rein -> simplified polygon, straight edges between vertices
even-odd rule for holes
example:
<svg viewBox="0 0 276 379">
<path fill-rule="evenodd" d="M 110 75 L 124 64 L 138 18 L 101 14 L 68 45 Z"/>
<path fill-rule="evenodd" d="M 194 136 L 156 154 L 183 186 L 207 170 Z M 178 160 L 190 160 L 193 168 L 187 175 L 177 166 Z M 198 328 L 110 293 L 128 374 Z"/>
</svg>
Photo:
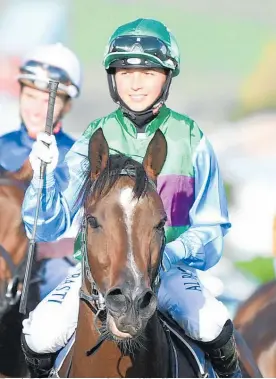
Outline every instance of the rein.
<svg viewBox="0 0 276 379">
<path fill-rule="evenodd" d="M 10 255 L 4 247 L 0 244 L 0 254 L 7 264 L 13 278 L 13 276 L 15 276 L 16 269 L 16 265 L 13 262 Z"/>
<path fill-rule="evenodd" d="M 13 186 L 18 187 L 24 191 L 26 190 L 28 186 L 27 183 L 25 183 L 19 180 L 13 178 L 5 177 L 0 177 L 0 186 Z M 1 173 L 1 168 L 0 170 L 0 175 Z"/>
</svg>

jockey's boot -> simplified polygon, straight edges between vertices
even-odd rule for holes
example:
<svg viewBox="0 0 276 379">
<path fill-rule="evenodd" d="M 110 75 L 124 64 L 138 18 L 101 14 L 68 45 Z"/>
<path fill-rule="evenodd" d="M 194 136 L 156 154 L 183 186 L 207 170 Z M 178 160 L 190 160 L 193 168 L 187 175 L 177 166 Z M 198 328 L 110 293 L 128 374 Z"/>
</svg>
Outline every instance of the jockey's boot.
<svg viewBox="0 0 276 379">
<path fill-rule="evenodd" d="M 21 340 L 21 344 L 22 350 L 24 354 L 26 363 L 31 376 L 31 378 L 44 378 L 48 377 L 53 367 L 56 358 L 59 352 L 40 354 L 35 352 L 30 349 L 26 342 L 24 334 L 22 334 Z"/>
<path fill-rule="evenodd" d="M 208 354 L 214 369 L 219 377 L 224 378 L 242 378 L 242 375 L 239 363 L 235 340 L 233 333 L 233 324 L 231 320 L 228 320 L 225 324 L 222 331 L 218 337 L 214 340 L 210 342 L 200 342 L 200 345 L 204 351 Z"/>
</svg>

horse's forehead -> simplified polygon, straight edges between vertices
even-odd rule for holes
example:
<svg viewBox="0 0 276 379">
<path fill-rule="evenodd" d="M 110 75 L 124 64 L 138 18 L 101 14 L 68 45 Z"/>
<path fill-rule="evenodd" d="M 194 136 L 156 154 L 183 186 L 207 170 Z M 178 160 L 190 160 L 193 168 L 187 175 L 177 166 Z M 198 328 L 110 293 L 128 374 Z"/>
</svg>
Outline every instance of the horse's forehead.
<svg viewBox="0 0 276 379">
<path fill-rule="evenodd" d="M 138 203 L 138 199 L 134 197 L 133 191 L 132 188 L 128 187 L 126 187 L 122 189 L 121 188 L 119 200 L 122 208 L 127 217 L 128 218 L 132 218 L 135 208 L 136 207 Z"/>
<path fill-rule="evenodd" d="M 135 214 L 136 208 L 139 209 L 139 216 L 141 216 L 141 211 L 146 211 L 145 214 L 147 216 L 149 209 L 151 209 L 151 214 L 154 209 L 162 211 L 163 205 L 161 200 L 157 192 L 153 191 L 148 192 L 147 196 L 142 196 L 138 198 L 134 195 L 132 187 L 125 187 L 120 189 L 119 196 L 119 203 L 124 213 L 128 218 L 132 218 Z"/>
</svg>

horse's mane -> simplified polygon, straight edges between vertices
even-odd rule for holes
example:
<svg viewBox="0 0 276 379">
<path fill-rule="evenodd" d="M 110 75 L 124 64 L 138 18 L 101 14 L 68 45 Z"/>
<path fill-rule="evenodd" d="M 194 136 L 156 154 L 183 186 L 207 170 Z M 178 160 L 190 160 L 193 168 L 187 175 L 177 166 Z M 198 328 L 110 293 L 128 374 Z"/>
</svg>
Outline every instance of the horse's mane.
<svg viewBox="0 0 276 379">
<path fill-rule="evenodd" d="M 111 155 L 110 154 L 106 167 L 100 174 L 96 181 L 92 181 L 91 176 L 91 171 L 89 166 L 85 173 L 85 179 L 83 187 L 81 188 L 79 200 L 83 203 L 91 191 L 92 189 L 97 199 L 107 195 L 108 193 L 118 180 L 121 176 L 123 172 L 127 176 L 133 179 L 134 183 L 133 190 L 133 197 L 138 199 L 144 196 L 149 182 L 147 175 L 142 164 L 127 156 L 122 154 L 115 154 Z"/>
</svg>

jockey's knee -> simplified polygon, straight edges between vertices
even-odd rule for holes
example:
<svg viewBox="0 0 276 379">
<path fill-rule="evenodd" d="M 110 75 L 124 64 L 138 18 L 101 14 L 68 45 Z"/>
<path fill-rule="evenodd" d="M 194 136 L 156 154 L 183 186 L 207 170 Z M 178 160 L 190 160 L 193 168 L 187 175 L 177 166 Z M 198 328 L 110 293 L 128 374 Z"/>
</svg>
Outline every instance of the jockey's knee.
<svg viewBox="0 0 276 379">
<path fill-rule="evenodd" d="M 43 300 L 35 309 L 34 311 L 30 313 L 29 318 L 23 321 L 23 331 L 27 345 L 36 353 L 50 353 L 55 352 L 64 346 L 70 338 L 76 328 L 78 316 L 79 305 L 79 289 L 81 285 L 81 270 L 79 264 L 74 271 L 58 286 L 48 295 Z"/>
<path fill-rule="evenodd" d="M 193 331 L 193 335 L 191 337 L 199 341 L 205 342 L 209 342 L 214 340 L 220 335 L 223 330 L 226 323 L 229 319 L 229 313 L 225 305 L 214 297 L 206 290 L 204 289 L 202 293 L 204 297 L 204 304 L 202 308 L 198 309 L 198 318 L 194 319 L 195 327 Z"/>
<path fill-rule="evenodd" d="M 204 342 L 212 341 L 220 334 L 229 316 L 227 309 L 223 304 L 214 297 L 203 287 L 198 279 L 196 271 L 182 264 L 173 266 L 171 270 L 163 275 L 158 294 L 159 308 L 161 312 L 166 312 L 184 329 L 187 335 L 193 339 Z"/>
</svg>

